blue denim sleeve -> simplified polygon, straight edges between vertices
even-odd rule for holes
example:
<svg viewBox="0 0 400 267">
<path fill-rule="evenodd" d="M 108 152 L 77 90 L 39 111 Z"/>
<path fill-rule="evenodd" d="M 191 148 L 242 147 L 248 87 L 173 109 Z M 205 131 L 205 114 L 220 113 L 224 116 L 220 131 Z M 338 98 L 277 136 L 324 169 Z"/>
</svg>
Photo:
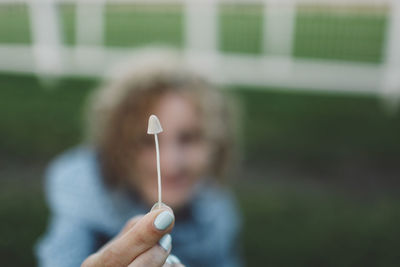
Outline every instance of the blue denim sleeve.
<svg viewBox="0 0 400 267">
<path fill-rule="evenodd" d="M 223 230 L 225 237 L 225 244 L 224 246 L 225 250 L 220 264 L 216 265 L 223 267 L 239 267 L 243 266 L 242 250 L 240 236 L 242 225 L 241 217 L 237 207 L 238 206 L 235 199 L 232 195 L 228 194 L 226 201 L 223 206 L 224 215 L 224 219 L 223 219 L 225 227 L 221 227 Z"/>
<path fill-rule="evenodd" d="M 205 265 L 218 267 L 238 267 L 243 266 L 241 249 L 240 234 L 242 225 L 240 213 L 234 196 L 227 190 L 211 190 L 211 193 L 206 195 L 206 199 L 202 203 L 201 216 L 211 218 L 212 224 L 207 230 L 209 237 L 209 242 L 215 244 L 214 248 L 208 253 L 213 254 L 213 257 L 207 257 L 208 261 Z"/>
<path fill-rule="evenodd" d="M 80 266 L 83 260 L 92 253 L 95 245 L 94 235 L 92 233 L 92 225 L 88 219 L 93 214 L 88 214 L 86 206 L 92 201 L 88 195 L 86 187 L 94 187 L 85 183 L 81 177 L 91 175 L 89 160 L 89 157 L 77 149 L 76 151 L 65 153 L 52 162 L 46 171 L 45 180 L 45 190 L 47 203 L 50 209 L 50 214 L 49 223 L 45 233 L 36 245 L 35 251 L 39 267 L 67 267 Z"/>
<path fill-rule="evenodd" d="M 65 218 L 56 216 L 52 218 L 45 236 L 41 239 L 36 248 L 36 252 L 38 261 L 38 266 L 43 267 L 52 267 L 56 266 L 61 267 L 67 267 L 80 266 L 84 260 L 92 251 L 94 244 L 93 236 L 87 228 L 78 222 Z"/>
</svg>

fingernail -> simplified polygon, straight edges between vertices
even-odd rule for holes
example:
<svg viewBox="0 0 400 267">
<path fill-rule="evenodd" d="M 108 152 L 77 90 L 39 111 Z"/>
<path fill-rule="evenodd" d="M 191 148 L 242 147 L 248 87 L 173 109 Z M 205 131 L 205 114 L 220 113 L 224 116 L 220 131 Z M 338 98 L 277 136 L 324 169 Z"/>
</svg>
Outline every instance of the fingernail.
<svg viewBox="0 0 400 267">
<path fill-rule="evenodd" d="M 171 247 L 172 238 L 170 234 L 168 234 L 164 235 L 159 241 L 159 245 L 166 251 L 169 251 Z"/>
<path fill-rule="evenodd" d="M 157 216 L 154 222 L 155 227 L 159 230 L 164 230 L 168 228 L 172 223 L 174 219 L 174 215 L 171 212 L 167 211 L 163 211 Z"/>
<path fill-rule="evenodd" d="M 171 264 L 180 263 L 180 261 L 175 255 L 171 254 L 167 257 L 166 262 L 166 263 Z"/>
</svg>

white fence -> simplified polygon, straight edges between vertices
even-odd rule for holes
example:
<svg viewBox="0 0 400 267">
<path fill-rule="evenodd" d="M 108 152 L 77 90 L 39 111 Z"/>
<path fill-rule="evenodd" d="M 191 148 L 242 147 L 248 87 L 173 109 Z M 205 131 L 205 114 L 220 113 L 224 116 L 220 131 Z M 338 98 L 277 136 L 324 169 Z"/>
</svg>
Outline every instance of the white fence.
<svg viewBox="0 0 400 267">
<path fill-rule="evenodd" d="M 33 41 L 33 45 L 11 44 L 0 44 L 0 72 L 34 73 L 44 76 L 101 76 L 109 66 L 135 51 L 128 48 L 104 47 L 104 4 L 113 3 L 147 4 L 176 3 L 184 6 L 184 53 L 188 62 L 220 83 L 230 85 L 273 86 L 297 89 L 321 90 L 386 95 L 392 97 L 400 94 L 400 0 L 263 0 L 99 0 L 0 0 L 0 4 L 7 4 L 26 3 L 29 9 L 31 33 Z M 358 6 L 369 5 L 386 6 L 389 11 L 382 63 L 367 63 L 352 61 L 296 58 L 292 56 L 296 10 L 296 6 L 303 3 L 331 6 Z M 260 3 L 264 6 L 262 46 L 267 53 L 260 55 L 254 55 L 231 53 L 221 53 L 218 49 L 218 5 L 222 3 Z M 76 3 L 76 46 L 66 46 L 62 42 L 59 8 L 58 3 Z"/>
</svg>

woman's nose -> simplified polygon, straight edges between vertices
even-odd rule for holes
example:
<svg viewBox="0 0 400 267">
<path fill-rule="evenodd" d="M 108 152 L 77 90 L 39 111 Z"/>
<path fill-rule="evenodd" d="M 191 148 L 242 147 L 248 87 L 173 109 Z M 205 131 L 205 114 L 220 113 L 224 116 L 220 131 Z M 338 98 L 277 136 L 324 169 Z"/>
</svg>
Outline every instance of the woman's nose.
<svg viewBox="0 0 400 267">
<path fill-rule="evenodd" d="M 165 142 L 161 144 L 160 151 L 160 166 L 164 174 L 171 174 L 176 173 L 180 169 L 182 165 L 184 160 L 182 156 L 182 154 L 178 146 L 173 142 Z"/>
</svg>

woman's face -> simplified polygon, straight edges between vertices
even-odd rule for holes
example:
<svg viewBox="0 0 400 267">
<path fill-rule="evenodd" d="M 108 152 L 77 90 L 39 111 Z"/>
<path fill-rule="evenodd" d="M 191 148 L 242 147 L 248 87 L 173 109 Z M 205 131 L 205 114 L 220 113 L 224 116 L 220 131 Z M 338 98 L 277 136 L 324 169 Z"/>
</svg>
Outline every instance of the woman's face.
<svg viewBox="0 0 400 267">
<path fill-rule="evenodd" d="M 160 99 L 150 114 L 155 114 L 159 119 L 163 128 L 163 132 L 158 135 L 160 150 L 160 161 L 162 184 L 162 201 L 173 208 L 177 209 L 185 205 L 190 199 L 193 193 L 195 184 L 199 181 L 208 168 L 211 148 L 208 142 L 206 142 L 202 132 L 201 120 L 192 103 L 185 97 L 176 93 L 168 93 Z M 151 205 L 157 202 L 157 177 L 155 144 L 153 135 L 146 135 L 139 149 L 134 166 L 133 184 L 141 194 L 147 204 Z M 143 129 L 144 134 L 147 129 Z"/>
</svg>

